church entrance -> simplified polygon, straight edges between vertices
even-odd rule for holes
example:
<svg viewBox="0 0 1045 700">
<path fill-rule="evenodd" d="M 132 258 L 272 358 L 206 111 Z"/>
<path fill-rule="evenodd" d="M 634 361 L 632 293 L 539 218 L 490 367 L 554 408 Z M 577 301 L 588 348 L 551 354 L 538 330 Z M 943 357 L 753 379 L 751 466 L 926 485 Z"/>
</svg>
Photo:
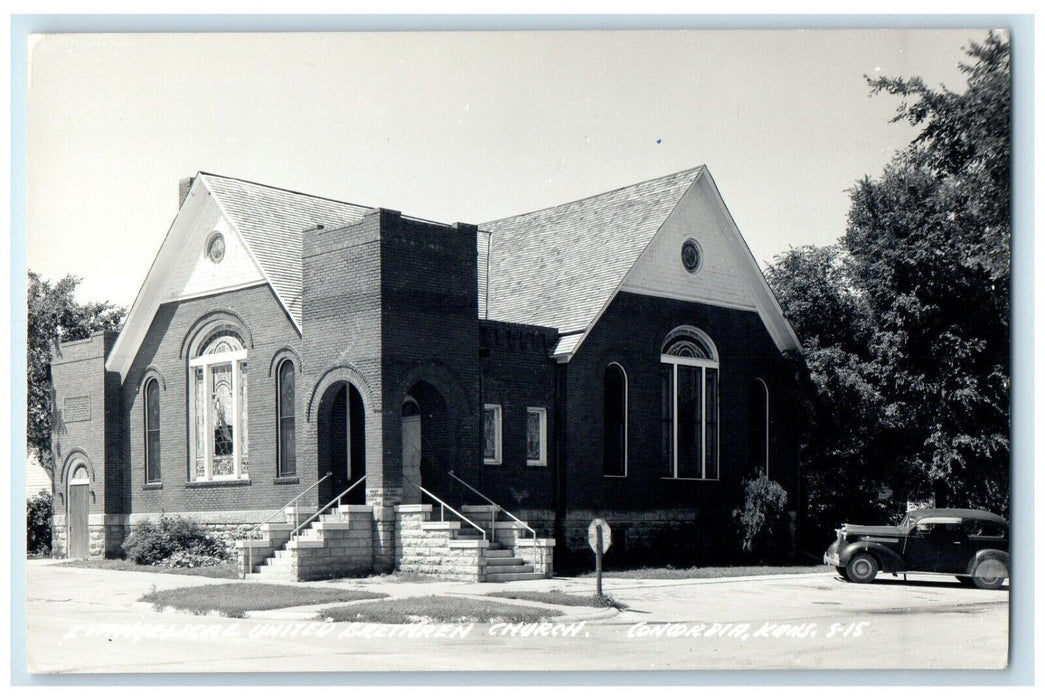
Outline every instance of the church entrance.
<svg viewBox="0 0 1045 700">
<path fill-rule="evenodd" d="M 318 411 L 318 456 L 319 478 L 329 472 L 333 475 L 320 484 L 320 505 L 326 504 L 349 486 L 364 476 L 366 472 L 365 455 L 365 416 L 361 394 L 351 383 L 343 381 L 329 386 L 321 398 Z M 355 488 L 342 499 L 343 504 L 365 504 L 366 484 Z"/>
</svg>

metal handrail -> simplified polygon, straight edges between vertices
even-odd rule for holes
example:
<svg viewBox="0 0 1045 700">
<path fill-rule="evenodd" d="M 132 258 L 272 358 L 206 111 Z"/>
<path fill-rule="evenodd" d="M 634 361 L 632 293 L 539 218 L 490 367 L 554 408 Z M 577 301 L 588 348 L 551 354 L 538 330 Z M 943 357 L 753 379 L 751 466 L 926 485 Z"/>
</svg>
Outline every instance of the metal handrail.
<svg viewBox="0 0 1045 700">
<path fill-rule="evenodd" d="M 537 539 L 537 535 L 536 530 L 485 495 L 456 475 L 451 469 L 448 473 L 448 475 L 463 485 L 491 505 L 496 507 L 507 516 L 522 526 L 531 533 L 533 541 L 533 548 L 536 553 Z"/>
<path fill-rule="evenodd" d="M 311 516 L 298 526 L 291 532 L 290 537 L 293 538 L 302 529 L 324 513 L 333 505 L 338 502 L 348 493 L 367 479 L 365 475 L 347 488 L 331 501 L 318 510 Z"/>
<path fill-rule="evenodd" d="M 415 487 L 439 503 L 441 508 L 440 513 L 440 522 L 445 522 L 445 513 L 444 509 L 448 509 L 452 513 L 462 520 L 466 522 L 481 533 L 485 540 L 490 541 L 486 534 L 486 530 L 456 510 L 451 506 L 434 494 L 423 487 L 404 477 L 403 480 Z"/>
<path fill-rule="evenodd" d="M 325 475 L 299 493 L 292 499 L 282 507 L 273 512 L 270 516 L 249 531 L 247 541 L 252 541 L 255 533 L 265 524 L 269 524 L 278 513 L 284 512 L 299 499 L 326 479 L 332 476 L 332 472 L 327 472 Z M 244 575 L 253 572 L 253 547 L 248 544 L 248 568 Z"/>
</svg>

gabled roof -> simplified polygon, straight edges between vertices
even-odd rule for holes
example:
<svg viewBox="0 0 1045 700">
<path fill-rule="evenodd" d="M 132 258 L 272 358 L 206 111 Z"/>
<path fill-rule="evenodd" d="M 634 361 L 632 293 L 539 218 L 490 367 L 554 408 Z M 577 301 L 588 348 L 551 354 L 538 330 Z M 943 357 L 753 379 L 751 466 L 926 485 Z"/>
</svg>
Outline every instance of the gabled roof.
<svg viewBox="0 0 1045 700">
<path fill-rule="evenodd" d="M 569 361 L 625 282 L 628 275 L 691 189 L 713 210 L 729 258 L 749 297 L 750 309 L 758 313 L 780 351 L 797 349 L 800 344 L 704 165 L 697 167 L 565 204 L 480 225 L 479 252 L 479 311 L 482 318 L 559 328 L 561 338 L 553 354 L 561 361 Z M 701 299 L 702 303 L 723 304 L 721 300 Z"/>
<path fill-rule="evenodd" d="M 371 208 L 227 177 L 201 172 L 199 176 L 251 251 L 274 290 L 300 329 L 301 323 L 301 278 L 302 232 L 319 224 L 332 228 L 359 221 Z"/>
<path fill-rule="evenodd" d="M 106 367 L 125 376 L 160 304 L 170 301 L 168 283 L 175 270 L 174 264 L 197 223 L 195 219 L 204 201 L 212 199 L 234 234 L 243 242 L 248 253 L 297 328 L 301 329 L 301 280 L 303 231 L 319 224 L 331 228 L 359 221 L 371 208 L 200 171 L 194 179 L 186 199 L 178 211 L 129 312 L 123 328 L 107 359 Z"/>
<path fill-rule="evenodd" d="M 702 170 L 702 166 L 555 207 L 481 224 L 479 229 L 488 235 L 488 246 L 479 245 L 480 271 L 488 265 L 487 289 L 479 288 L 479 311 L 483 318 L 555 327 L 562 335 L 587 329 L 620 285 L 625 276 Z"/>
<path fill-rule="evenodd" d="M 702 166 L 558 206 L 481 224 L 477 241 L 479 314 L 481 318 L 557 328 L 561 337 L 554 354 L 562 361 L 572 356 L 681 201 L 694 188 L 715 209 L 734 260 L 751 295 L 751 301 L 780 350 L 798 347 L 798 342 L 706 169 Z M 300 330 L 302 307 L 302 232 L 319 224 L 331 229 L 360 221 L 372 208 L 200 171 L 192 183 L 187 200 L 179 210 L 130 311 L 125 326 L 111 352 L 106 366 L 124 376 L 161 303 L 172 300 L 168 287 L 173 266 L 194 226 L 203 201 L 212 201 L 233 235 L 238 236 L 256 268 L 251 284 L 269 284 L 295 326 Z"/>
</svg>

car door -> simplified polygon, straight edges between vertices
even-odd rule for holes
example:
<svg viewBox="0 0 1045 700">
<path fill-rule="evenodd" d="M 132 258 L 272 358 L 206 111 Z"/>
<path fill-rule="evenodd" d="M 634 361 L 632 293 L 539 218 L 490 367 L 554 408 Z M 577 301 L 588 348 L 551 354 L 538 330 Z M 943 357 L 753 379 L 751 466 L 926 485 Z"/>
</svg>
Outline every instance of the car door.
<svg viewBox="0 0 1045 700">
<path fill-rule="evenodd" d="M 964 536 L 963 549 L 962 573 L 969 567 L 978 552 L 989 549 L 994 550 L 1008 551 L 1007 534 L 1007 529 L 1004 525 L 992 521 L 976 519 L 967 519 L 963 524 L 963 532 Z"/>
<path fill-rule="evenodd" d="M 917 571 L 947 573 L 964 572 L 963 560 L 965 549 L 963 545 L 965 539 L 961 529 L 961 520 L 957 518 L 927 518 L 920 521 L 908 532 L 904 553 L 908 571 Z"/>
</svg>

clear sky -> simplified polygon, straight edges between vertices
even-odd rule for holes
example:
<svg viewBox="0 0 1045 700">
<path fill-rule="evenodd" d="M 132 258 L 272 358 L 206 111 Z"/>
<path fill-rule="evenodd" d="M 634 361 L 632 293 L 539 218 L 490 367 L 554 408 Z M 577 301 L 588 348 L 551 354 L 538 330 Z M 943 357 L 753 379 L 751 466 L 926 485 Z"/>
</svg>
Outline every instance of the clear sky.
<svg viewBox="0 0 1045 700">
<path fill-rule="evenodd" d="M 83 278 L 79 298 L 131 304 L 176 212 L 178 179 L 203 170 L 441 221 L 481 222 L 557 204 L 706 163 L 757 260 L 763 265 L 790 246 L 831 243 L 844 232 L 848 200 L 845 190 L 864 175 L 874 175 L 914 134 L 909 126 L 889 123 L 898 101 L 889 95 L 870 97 L 863 75 L 922 76 L 928 83 L 961 90 L 966 82 L 957 70 L 963 47 L 986 36 L 985 30 L 889 30 L 304 34 L 70 35 L 39 37 L 30 56 L 28 258 L 30 269 L 52 279 L 71 272 Z"/>
</svg>

